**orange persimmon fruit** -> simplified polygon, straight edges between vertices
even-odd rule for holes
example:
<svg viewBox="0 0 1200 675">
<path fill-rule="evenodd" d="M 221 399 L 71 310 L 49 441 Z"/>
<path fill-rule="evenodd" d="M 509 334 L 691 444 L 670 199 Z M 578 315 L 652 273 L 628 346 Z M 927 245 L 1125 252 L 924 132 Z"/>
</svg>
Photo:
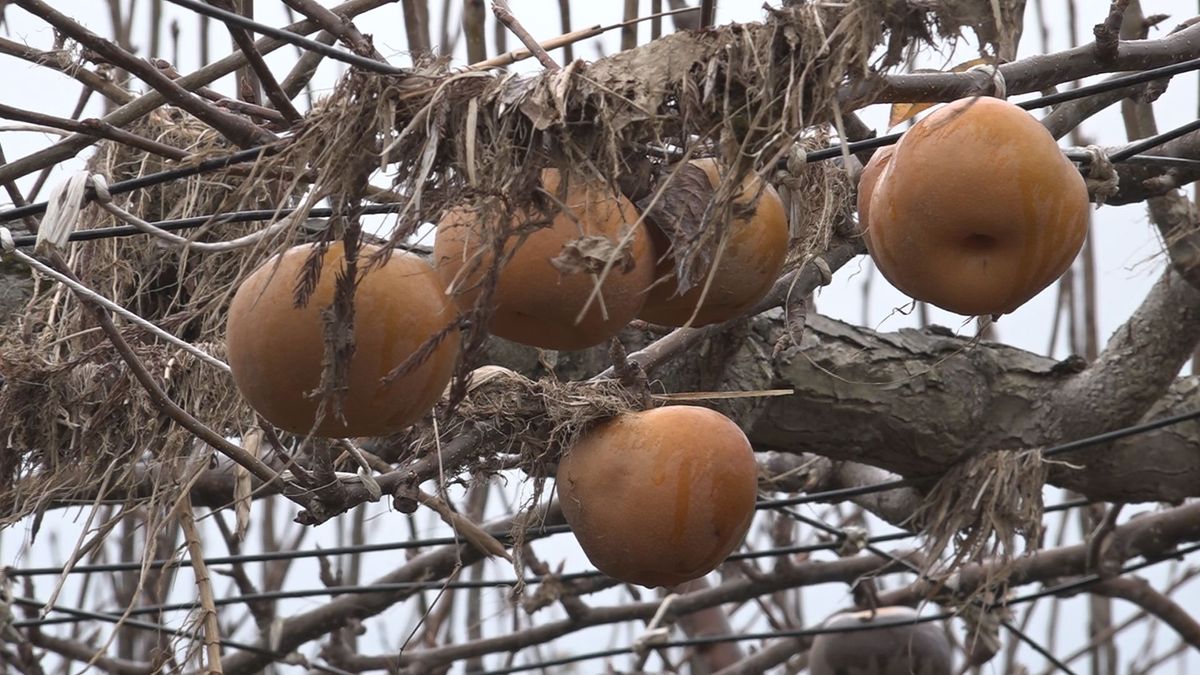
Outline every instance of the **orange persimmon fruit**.
<svg viewBox="0 0 1200 675">
<path fill-rule="evenodd" d="M 529 231 L 523 240 L 515 234 L 504 241 L 505 262 L 500 270 L 492 301 L 495 307 L 489 327 L 491 334 L 519 343 L 548 349 L 577 350 L 600 344 L 617 334 L 641 309 L 654 274 L 653 246 L 633 204 L 602 181 L 571 176 L 564 192 L 559 171 L 548 169 L 541 176 L 543 190 L 555 196 L 566 209 L 552 202 L 546 212 L 533 209 L 520 210 L 509 224 L 486 223 L 476 211 L 459 207 L 447 211 L 438 224 L 434 247 L 434 263 L 444 283 L 464 310 L 473 306 L 480 292 L 480 284 L 492 260 L 492 239 L 498 227 L 504 232 Z M 562 270 L 553 263 L 569 245 L 581 243 L 592 248 L 594 269 Z M 550 218 L 549 226 L 531 229 L 533 223 Z M 604 265 L 605 251 L 616 258 L 611 266 Z M 599 294 L 593 293 L 599 282 Z"/>
<path fill-rule="evenodd" d="M 703 576 L 720 564 L 742 542 L 754 515 L 757 490 L 757 466 L 752 448 L 740 428 L 726 416 L 706 408 L 679 405 L 623 414 L 598 424 L 568 450 L 559 463 L 556 478 L 559 500 L 565 517 L 590 561 L 601 571 L 619 580 L 651 587 L 672 586 Z"/>
<path fill-rule="evenodd" d="M 997 315 L 1012 312 L 1065 273 L 1082 246 L 1088 227 L 1088 193 L 1081 174 L 1060 150 L 1051 134 L 1030 114 L 1007 101 L 984 97 L 956 101 L 936 110 L 908 130 L 891 152 L 876 152 L 860 179 L 858 210 L 867 248 L 882 274 L 903 293 L 953 312 L 968 315 Z"/>
<path fill-rule="evenodd" d="M 743 180 L 733 201 L 732 213 L 736 214 L 728 225 L 715 270 L 705 271 L 706 279 L 679 295 L 675 271 L 675 261 L 668 250 L 669 238 L 656 227 L 650 228 L 658 249 L 657 280 L 638 318 L 661 325 L 684 326 L 691 319 L 691 325 L 701 326 L 733 319 L 749 310 L 769 292 L 781 271 L 787 255 L 789 232 L 786 213 L 778 193 L 752 173 Z M 721 170 L 714 158 L 691 160 L 689 164 L 704 171 L 712 188 L 720 186 Z"/>
<path fill-rule="evenodd" d="M 358 268 L 361 276 L 354 298 L 354 351 L 349 364 L 348 387 L 343 400 L 344 424 L 330 409 L 314 430 L 319 400 L 310 394 L 320 386 L 325 350 L 322 311 L 333 303 L 336 275 L 345 269 L 344 244 L 336 241 L 323 252 L 320 280 L 305 306 L 294 307 L 293 290 L 314 245 L 295 246 L 263 263 L 243 281 L 232 300 L 227 321 L 227 356 L 236 386 L 249 404 L 270 423 L 291 433 L 336 437 L 378 436 L 399 432 L 423 416 L 439 400 L 451 377 L 459 347 L 458 332 L 450 332 L 416 368 L 385 385 L 381 380 L 455 319 L 455 310 L 444 294 L 431 265 L 417 256 L 396 251 L 385 262 L 362 273 L 367 259 L 378 247 L 360 246 Z"/>
</svg>

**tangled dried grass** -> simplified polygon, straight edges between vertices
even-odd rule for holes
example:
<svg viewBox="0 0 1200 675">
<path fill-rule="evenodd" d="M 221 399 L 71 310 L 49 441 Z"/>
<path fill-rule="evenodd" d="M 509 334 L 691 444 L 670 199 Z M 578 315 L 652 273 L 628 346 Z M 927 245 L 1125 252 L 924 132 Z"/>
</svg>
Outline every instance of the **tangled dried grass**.
<svg viewBox="0 0 1200 675">
<path fill-rule="evenodd" d="M 1020 550 L 1033 551 L 1040 547 L 1044 507 L 1042 491 L 1047 479 L 1051 462 L 1043 459 L 1040 448 L 1016 451 L 997 451 L 974 456 L 947 471 L 927 494 L 913 520 L 927 539 L 931 574 L 935 567 L 953 570 L 968 562 L 977 562 L 986 558 L 1000 563 L 990 567 L 989 575 L 978 592 L 991 592 L 1009 576 L 1006 563 L 1013 561 Z M 941 561 L 942 554 L 952 548 L 953 552 L 948 561 Z M 1022 538 L 1023 548 L 1018 550 L 1017 537 Z"/>
<path fill-rule="evenodd" d="M 0 434 L 6 450 L 0 458 L 0 517 L 10 522 L 51 503 L 80 498 L 100 498 L 98 486 L 131 499 L 143 499 L 155 492 L 154 481 L 167 485 L 177 478 L 168 468 L 192 451 L 194 440 L 180 426 L 171 424 L 132 375 L 95 324 L 91 311 L 66 289 L 37 278 L 23 312 L 7 321 L 0 331 L 0 370 L 6 385 L 0 389 Z M 76 243 L 65 254 L 68 264 L 91 288 L 213 355 L 223 354 L 225 307 L 238 281 L 256 265 L 262 250 L 276 242 L 220 253 L 199 252 L 144 236 Z M 227 375 L 137 329 L 124 330 L 126 340 L 174 401 L 220 432 L 234 436 L 252 422 L 252 414 L 238 396 Z M 231 169 L 135 191 L 120 206 L 148 221 L 236 211 L 248 204 L 260 207 L 281 201 L 280 184 L 257 180 L 254 192 L 239 193 L 245 170 Z M 133 131 L 191 153 L 197 160 L 231 150 L 224 141 L 207 127 L 170 109 L 159 109 L 138 123 Z M 87 168 L 116 183 L 176 166 L 117 143 L 102 143 Z M 255 231 L 260 225 L 223 223 L 194 231 L 195 240 L 222 240 Z M 83 213 L 80 230 L 126 224 L 93 205 Z"/>
<path fill-rule="evenodd" d="M 528 476 L 545 477 L 557 462 L 563 451 L 570 447 L 597 422 L 622 413 L 642 409 L 643 398 L 616 380 L 579 381 L 561 381 L 550 378 L 532 380 L 514 371 L 498 366 L 484 366 L 471 371 L 464 398 L 455 407 L 453 416 L 444 419 L 439 428 L 441 438 L 453 438 L 462 434 L 470 426 L 483 433 L 485 437 L 498 443 L 497 453 L 520 456 L 520 467 Z M 438 441 L 429 427 L 411 444 L 417 456 L 435 450 Z"/>
</svg>

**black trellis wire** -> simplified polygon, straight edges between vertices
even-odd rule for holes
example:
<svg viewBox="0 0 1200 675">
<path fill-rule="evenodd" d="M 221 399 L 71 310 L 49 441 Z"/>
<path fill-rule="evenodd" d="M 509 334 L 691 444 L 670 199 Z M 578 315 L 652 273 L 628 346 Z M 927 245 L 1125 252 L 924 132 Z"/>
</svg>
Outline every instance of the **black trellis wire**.
<svg viewBox="0 0 1200 675">
<path fill-rule="evenodd" d="M 79 620 L 98 621 L 118 625 L 200 641 L 205 639 L 204 635 L 182 628 L 172 628 L 161 624 L 125 617 L 120 615 L 52 605 L 51 611 L 72 615 Z M 267 656 L 276 661 L 284 660 L 288 654 L 281 654 L 263 647 L 221 637 L 218 643 L 225 647 Z M 309 666 L 318 671 L 338 675 L 353 675 L 348 671 L 318 663 L 313 663 Z M 40 609 L 44 604 L 32 598 L 14 597 L 12 604 Z"/>
<path fill-rule="evenodd" d="M 1102 82 L 1017 103 L 1019 107 L 1030 110 L 1052 105 L 1200 69 L 1200 57 L 1170 65 L 1111 78 Z M 257 159 L 262 154 L 274 154 L 288 141 L 284 140 L 240 151 L 221 158 L 216 158 L 197 163 L 193 166 L 167 170 L 115 183 L 109 186 L 110 194 L 121 194 L 143 187 L 147 187 Z M 807 154 L 806 161 L 811 162 L 833 159 L 842 155 L 844 148 L 854 153 L 890 145 L 898 141 L 902 132 L 816 150 Z M 39 215 L 45 211 L 47 204 L 45 201 L 0 211 L 0 222 L 6 222 L 29 216 Z M 175 2 L 192 4 L 196 0 L 171 0 Z M 295 34 L 281 31 L 289 39 L 296 38 Z M 207 12 L 214 8 L 203 5 Z M 347 53 L 336 49 L 341 56 Z M 366 60 L 378 66 L 379 62 Z M 93 193 L 88 190 L 89 200 Z M 1132 154 L 1143 152 L 1144 148 Z M 1141 144 L 1153 139 L 1145 139 Z"/>
<path fill-rule="evenodd" d="M 367 594 L 384 592 L 502 588 L 507 590 L 517 585 L 517 579 L 498 579 L 492 580 L 418 581 L 336 586 L 308 589 L 268 591 L 214 599 L 214 606 L 234 605 L 252 602 L 340 595 Z M 735 553 L 727 557 L 728 561 L 745 560 L 835 549 L 841 544 L 836 542 L 798 545 Z M 551 580 L 566 582 L 601 578 L 606 575 L 596 570 L 557 575 L 538 575 L 525 577 L 525 585 L 536 585 Z M 127 613 L 132 616 L 163 612 L 192 611 L 201 607 L 198 601 L 141 606 L 129 609 Z M 30 619 L 11 622 L 14 628 L 21 628 L 78 622 L 78 618 L 57 618 L 53 619 Z M 917 533 L 904 531 L 871 537 L 868 541 L 873 544 L 913 538 Z"/>
<path fill-rule="evenodd" d="M 267 157 L 279 152 L 287 141 L 284 140 L 239 151 L 222 157 L 218 157 L 171 169 L 112 183 L 107 190 L 113 195 L 124 194 L 135 190 L 158 185 L 172 181 L 218 170 L 239 164 L 257 160 L 261 157 Z M 45 211 L 48 203 L 44 201 L 13 208 L 0 212 L 0 222 L 6 222 L 30 216 L 42 215 Z M 95 195 L 94 190 L 89 186 L 86 192 L 88 200 L 93 199 Z"/>
<path fill-rule="evenodd" d="M 259 209 L 219 214 L 213 214 L 150 222 L 154 227 L 169 232 L 183 230 L 212 225 L 272 220 L 292 214 L 299 209 L 288 207 L 277 209 Z M 71 233 L 69 240 L 74 242 L 87 241 L 147 234 L 144 230 L 132 225 L 77 230 Z M 356 208 L 355 213 L 365 215 L 378 215 L 399 212 L 403 207 L 403 203 L 384 203 L 382 204 L 368 204 Z M 13 235 L 14 246 L 21 247 L 35 246 L 36 235 Z M 334 209 L 326 207 L 316 207 L 309 210 L 309 216 L 315 218 L 327 218 L 335 215 Z"/>
<path fill-rule="evenodd" d="M 826 634 L 868 631 L 896 625 L 908 625 L 953 619 L 954 613 L 943 612 L 902 620 L 881 621 L 869 624 L 777 630 L 761 632 L 751 632 L 671 640 L 653 645 L 658 648 L 702 646 L 720 643 L 773 639 L 788 637 L 805 637 Z M 500 669 L 481 671 L 472 671 L 467 675 L 503 675 L 634 653 L 634 647 L 628 647 L 597 651 Z M 1075 591 L 1104 580 L 1098 574 L 1089 574 L 1081 578 L 1008 600 L 985 605 L 987 609 L 996 609 L 1035 601 L 1044 597 Z M 1160 563 L 1166 560 L 1179 558 L 1200 550 L 1200 542 L 1174 551 L 1162 557 L 1124 566 L 1116 576 L 1122 576 Z M 1041 649 L 1034 647 L 1052 662 L 1055 658 Z M 1072 672 L 1063 664 L 1067 672 Z"/>
<path fill-rule="evenodd" d="M 1067 675 L 1076 675 L 1073 670 L 1009 620 L 1002 618 L 1000 622 L 1002 626 L 1011 632 L 1019 639 L 1041 654 L 1059 670 Z M 845 531 L 814 518 L 809 518 L 790 509 L 782 509 L 790 516 L 813 527 L 840 537 L 846 537 Z M 868 543 L 864 548 L 875 555 L 890 560 L 907 568 L 922 578 L 927 578 L 925 573 L 915 565 L 893 554 Z M 939 583 L 935 580 L 928 579 L 932 582 Z"/>
<path fill-rule="evenodd" d="M 1137 155 L 1146 150 L 1163 144 L 1187 134 L 1200 129 L 1200 119 L 1180 126 L 1172 130 L 1155 135 L 1131 144 L 1109 156 L 1110 161 L 1119 162 Z"/>
<path fill-rule="evenodd" d="M 904 620 L 882 621 L 870 624 L 778 630 L 762 632 L 747 632 L 730 635 L 708 636 L 668 641 L 654 647 L 687 647 L 729 642 L 811 636 L 823 634 L 856 632 L 879 629 L 895 625 L 910 625 L 954 618 L 954 613 L 943 612 Z M 70 615 L 75 620 L 95 620 L 196 639 L 200 636 L 184 629 L 174 629 L 160 624 L 122 617 L 118 615 L 58 606 L 53 606 L 52 611 Z M 1079 578 L 1007 600 L 989 604 L 985 608 L 992 609 L 1032 602 L 1045 597 L 1072 593 L 1109 578 L 1092 573 Z M 473 674 L 478 675 L 501 675 L 632 653 L 634 649 L 630 647 L 605 650 Z M 1178 559 L 1200 550 L 1200 542 L 1170 552 L 1159 557 L 1123 566 L 1116 576 L 1132 573 L 1171 559 Z M 221 645 L 278 658 L 283 656 L 260 647 L 222 638 Z M 15 628 L 64 622 L 58 619 L 12 622 Z M 43 604 L 30 598 L 14 598 L 13 602 L 18 605 L 40 608 Z M 347 671 L 319 665 L 313 666 L 324 672 L 341 674 Z M 1049 660 L 1056 661 L 1052 655 L 1031 642 L 1032 646 Z M 323 594 L 342 592 L 335 589 L 324 589 Z"/>
<path fill-rule="evenodd" d="M 298 209 L 290 207 L 275 209 L 257 209 L 162 220 L 149 223 L 156 228 L 168 232 L 173 232 L 211 225 L 273 220 L 292 214 Z M 72 242 L 90 241 L 147 234 L 145 230 L 130 225 L 74 230 L 67 239 Z M 1148 164 L 1200 169 L 1200 159 L 1138 154 L 1117 158 L 1117 152 L 1109 158 L 1115 162 Z M 404 202 L 391 202 L 362 205 L 354 210 L 361 215 L 379 215 L 400 212 L 404 207 Z M 19 248 L 33 247 L 37 240 L 36 235 L 13 235 L 14 245 Z M 316 207 L 309 210 L 309 216 L 313 218 L 327 218 L 335 215 L 335 210 L 327 207 Z M 1065 151 L 1070 160 L 1086 163 L 1090 157 L 1085 151 Z M 400 246 L 410 251 L 425 252 L 428 248 L 417 246 Z M 1182 135 L 1174 129 L 1172 138 Z"/>
<path fill-rule="evenodd" d="M 500 580 L 401 582 L 264 592 L 214 599 L 214 605 L 221 606 L 260 601 L 383 592 L 478 588 L 510 588 L 516 584 L 514 580 Z M 452 537 L 383 544 L 347 546 L 316 550 L 295 551 L 208 558 L 205 563 L 211 566 L 239 562 L 259 562 L 272 560 L 393 550 L 414 547 L 457 543 Z M 833 532 L 837 528 L 827 528 L 838 537 L 836 542 L 799 545 L 735 553 L 727 559 L 733 561 L 830 550 L 838 547 L 846 536 L 844 532 Z M 125 610 L 126 615 L 133 616 L 175 611 L 192 611 L 200 607 L 198 602 L 142 606 Z M 31 619 L 12 621 L 13 628 L 25 628 L 74 623 L 89 619 L 85 616 L 71 614 L 65 617 Z M 142 567 L 132 562 L 75 567 L 71 573 L 92 573 L 134 570 Z M 61 574 L 62 568 L 47 567 L 5 570 L 9 577 Z M 911 538 L 918 533 L 902 531 L 868 538 L 869 545 Z M 597 570 L 560 575 L 556 579 L 563 582 L 598 578 L 604 575 Z M 1046 507 L 1045 512 L 1064 510 L 1090 504 L 1090 500 L 1078 499 Z M 565 525 L 539 529 L 534 533 L 537 538 L 569 531 Z M 190 566 L 192 562 L 158 560 L 147 564 L 153 570 L 167 565 Z M 527 586 L 545 582 L 549 576 L 532 576 L 525 579 Z"/>
<path fill-rule="evenodd" d="M 208 566 L 276 561 L 328 556 L 352 555 L 459 544 L 463 540 L 453 537 L 437 537 L 384 543 L 350 545 L 326 548 L 206 557 L 203 562 Z M 190 559 L 159 559 L 147 562 L 104 563 L 77 565 L 66 571 L 70 574 L 83 574 L 137 571 L 143 569 L 157 570 L 166 567 L 192 567 Z M 20 568 L 9 567 L 3 573 L 10 578 L 61 575 L 65 569 L 60 566 Z M 815 544 L 771 549 L 771 555 L 810 552 L 830 548 L 835 545 Z M 540 538 L 570 532 L 568 525 L 553 525 L 530 530 L 529 535 Z M 1066 510 L 1093 503 L 1087 499 L 1076 499 L 1045 507 L 1045 513 Z M 918 533 L 900 532 L 872 538 L 872 542 L 883 542 L 914 536 Z M 763 552 L 732 553 L 730 559 L 765 557 Z M 759 509 L 776 509 L 772 500 L 762 500 L 755 506 Z M 509 534 L 497 535 L 497 540 L 506 541 L 512 539 Z M 525 583 L 540 583 L 542 577 L 531 577 Z M 489 582 L 496 584 L 514 582 Z"/>
<path fill-rule="evenodd" d="M 509 588 L 517 583 L 513 580 L 462 580 L 446 582 L 403 582 L 263 592 L 213 600 L 217 606 L 230 605 L 256 601 L 409 590 L 426 590 L 480 588 Z M 209 558 L 204 561 L 210 566 L 246 562 L 258 562 L 319 556 L 351 554 L 460 543 L 452 537 L 380 544 L 346 546 L 315 550 L 290 551 Z M 798 545 L 735 553 L 727 558 L 732 561 L 806 553 L 836 549 L 846 536 L 843 531 L 834 542 Z M 199 607 L 197 602 L 144 606 L 128 609 L 131 616 L 171 611 L 190 611 Z M 76 566 L 70 573 L 94 573 L 128 571 L 142 568 L 140 564 L 128 563 Z M 62 568 L 44 567 L 40 568 L 10 568 L 5 572 L 9 578 L 61 574 Z M 13 622 L 13 627 L 20 628 L 78 622 L 78 617 L 21 620 Z M 867 538 L 868 544 L 876 544 L 912 538 L 920 533 L 901 531 Z M 601 572 L 593 570 L 556 576 L 557 580 L 565 582 L 603 577 Z M 1044 512 L 1066 510 L 1090 504 L 1091 500 L 1079 499 L 1048 506 Z M 190 560 L 169 561 L 157 560 L 146 564 L 151 570 L 170 565 L 183 567 L 192 565 Z M 537 530 L 534 535 L 540 538 L 569 531 L 568 526 L 553 526 Z M 527 576 L 524 584 L 533 585 L 545 582 L 550 575 Z"/>
</svg>

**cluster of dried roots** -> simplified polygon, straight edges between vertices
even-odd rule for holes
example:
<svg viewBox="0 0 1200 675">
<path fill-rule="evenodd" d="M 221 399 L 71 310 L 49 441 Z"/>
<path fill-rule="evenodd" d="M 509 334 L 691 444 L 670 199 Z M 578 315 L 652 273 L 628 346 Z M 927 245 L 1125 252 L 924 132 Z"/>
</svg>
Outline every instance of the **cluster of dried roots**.
<svg viewBox="0 0 1200 675">
<path fill-rule="evenodd" d="M 1032 551 L 1040 547 L 1044 509 L 1043 492 L 1050 466 L 1039 449 L 1016 451 L 998 451 L 975 456 L 948 470 L 927 494 L 912 520 L 927 537 L 930 565 L 941 566 L 940 557 L 950 548 L 953 552 L 944 568 L 951 571 L 966 562 L 976 562 L 985 559 L 1012 561 L 1021 550 Z M 980 587 L 982 592 L 991 592 L 1009 576 L 1005 564 L 990 567 L 989 577 Z M 1017 537 L 1024 545 L 1018 549 Z"/>
<path fill-rule="evenodd" d="M 0 437 L 5 439 L 5 451 L 0 457 L 0 513 L 8 522 L 52 501 L 98 497 L 101 491 L 147 498 L 156 479 L 172 485 L 178 476 L 169 468 L 194 449 L 191 435 L 168 420 L 127 368 L 96 323 L 94 315 L 69 289 L 39 278 L 23 311 L 0 324 Z M 224 352 L 224 309 L 238 281 L 255 266 L 274 241 L 225 252 L 198 251 L 142 235 L 101 239 L 74 245 L 63 255 L 80 280 L 104 296 L 218 357 Z M 238 435 L 253 419 L 227 374 L 119 319 L 127 342 L 173 400 L 209 426 L 229 435 Z M 248 170 L 236 167 L 138 190 L 113 200 L 116 205 L 148 222 L 276 206 L 285 193 L 277 181 L 250 181 L 256 189 L 243 193 Z M 207 127 L 171 109 L 159 109 L 130 128 L 135 133 L 188 151 L 198 160 L 232 151 L 227 143 Z M 104 176 L 110 184 L 174 168 L 166 160 L 114 143 L 101 143 L 88 164 L 88 171 Z M 189 232 L 194 241 L 224 241 L 261 229 L 261 223 L 215 223 Z M 77 228 L 94 229 L 128 224 L 95 206 L 85 209 Z"/>
</svg>

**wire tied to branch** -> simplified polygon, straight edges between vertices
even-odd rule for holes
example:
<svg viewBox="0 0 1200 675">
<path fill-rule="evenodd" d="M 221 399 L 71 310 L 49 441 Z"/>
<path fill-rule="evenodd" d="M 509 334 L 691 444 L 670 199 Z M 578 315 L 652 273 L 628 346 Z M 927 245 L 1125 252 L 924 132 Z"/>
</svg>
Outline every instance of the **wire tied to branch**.
<svg viewBox="0 0 1200 675">
<path fill-rule="evenodd" d="M 981 71 L 987 74 L 991 78 L 992 84 L 992 88 L 989 95 L 1003 100 L 1007 98 L 1007 86 L 1003 73 L 997 65 L 993 64 L 981 64 L 969 68 L 967 72 L 976 71 Z"/>
<path fill-rule="evenodd" d="M 645 655 L 651 647 L 666 643 L 670 636 L 670 626 L 661 626 L 671 604 L 680 596 L 675 592 L 665 597 L 648 624 L 646 630 L 633 642 L 632 650 L 641 657 Z"/>
<path fill-rule="evenodd" d="M 1104 148 L 1097 145 L 1088 145 L 1085 149 L 1089 157 L 1087 174 L 1085 180 L 1088 190 L 1097 205 L 1103 205 L 1107 199 L 1117 194 L 1119 187 L 1119 174 Z"/>
<path fill-rule="evenodd" d="M 36 254 L 43 255 L 65 248 L 69 241 L 70 236 L 77 228 L 81 214 L 86 204 L 86 189 L 89 183 L 90 173 L 85 171 L 75 173 L 54 186 L 49 196 L 45 215 L 38 229 L 35 250 Z"/>
<path fill-rule="evenodd" d="M 788 152 L 787 161 L 787 167 L 788 173 L 794 176 L 802 172 L 808 162 L 808 157 L 807 152 L 801 143 L 793 143 Z"/>
<path fill-rule="evenodd" d="M 848 526 L 841 529 L 844 536 L 840 544 L 836 550 L 837 554 L 842 557 L 851 557 L 860 554 L 869 545 L 869 533 L 865 528 L 854 526 Z"/>
</svg>

